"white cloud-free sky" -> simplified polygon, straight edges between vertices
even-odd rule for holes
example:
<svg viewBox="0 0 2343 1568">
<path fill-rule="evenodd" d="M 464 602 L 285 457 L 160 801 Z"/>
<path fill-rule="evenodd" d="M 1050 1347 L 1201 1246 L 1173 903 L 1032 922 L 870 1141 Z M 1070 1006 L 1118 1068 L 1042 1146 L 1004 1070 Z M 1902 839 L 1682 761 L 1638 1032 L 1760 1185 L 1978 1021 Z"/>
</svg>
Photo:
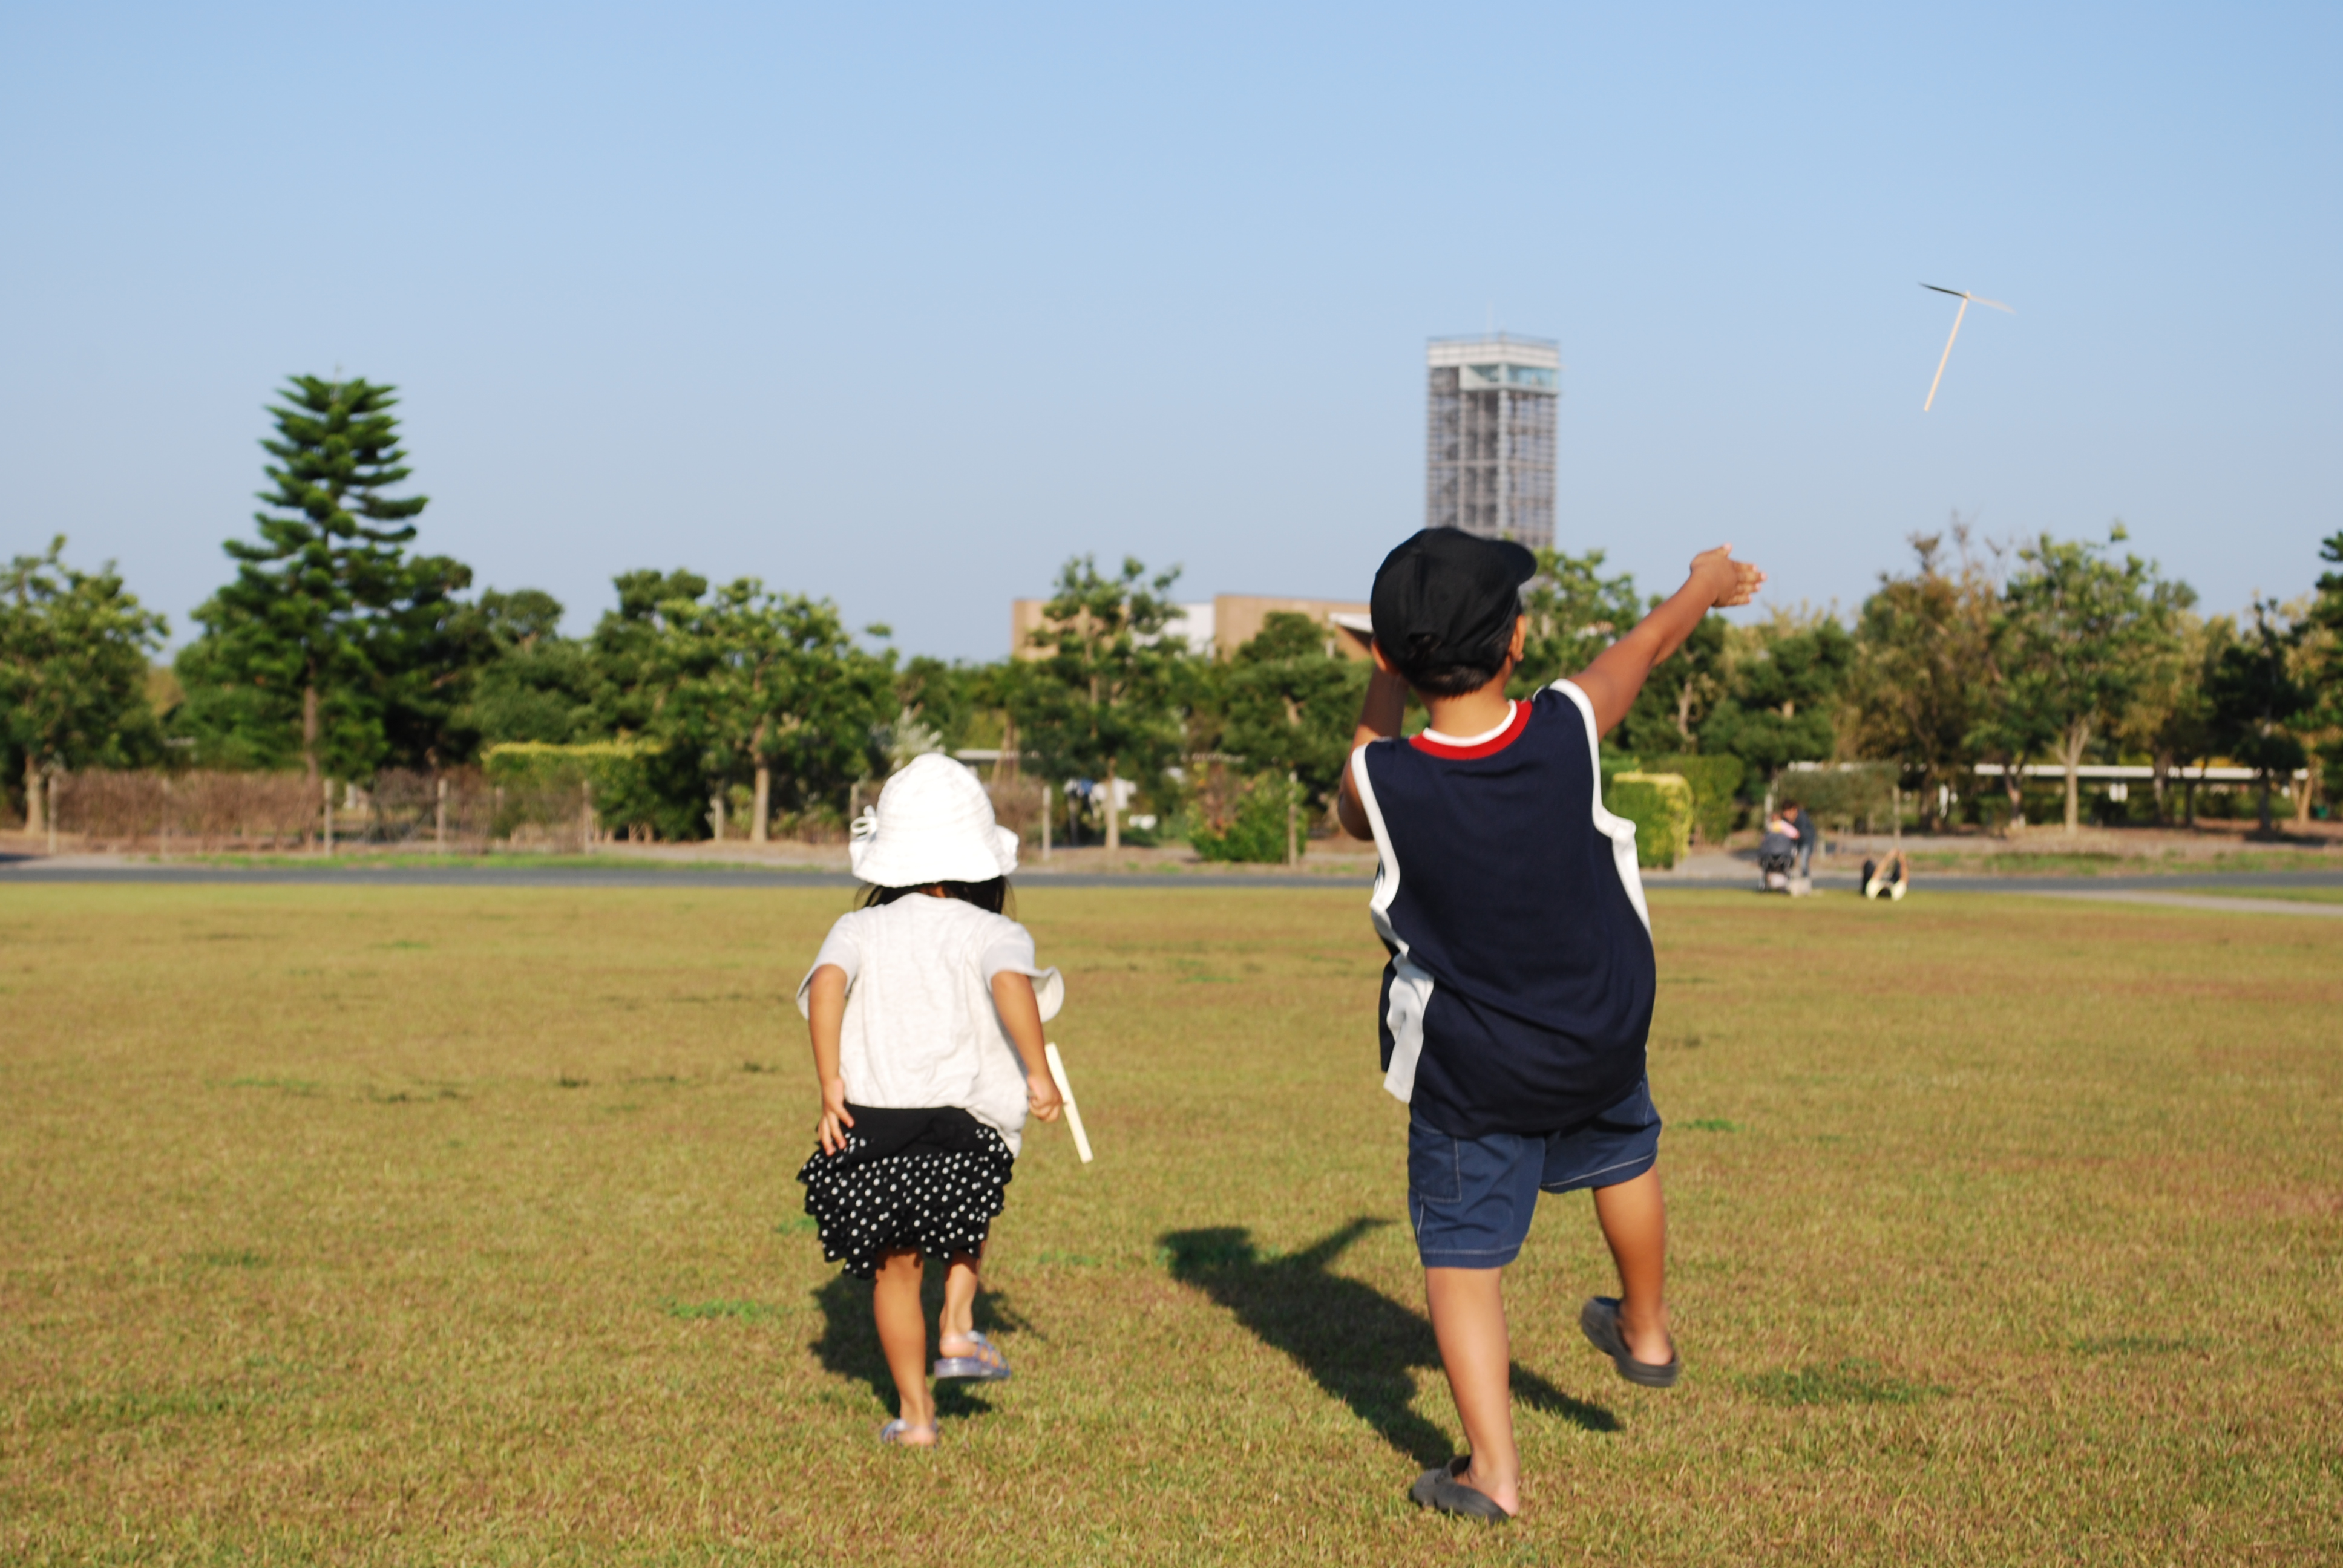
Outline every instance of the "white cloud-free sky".
<svg viewBox="0 0 2343 1568">
<path fill-rule="evenodd" d="M 1363 597 L 1376 560 L 1422 517 L 1423 338 L 1498 326 L 1562 343 L 1559 539 L 1668 588 L 1693 550 L 1728 538 L 1774 573 L 1770 597 L 1852 605 L 1955 509 L 1991 534 L 2101 535 L 2112 518 L 2217 609 L 2308 588 L 2321 538 L 2343 528 L 2343 11 L 2331 5 L 1870 7 L 611 6 L 0 6 L 0 553 L 34 549 L 62 530 L 76 560 L 113 558 L 175 628 L 227 572 L 219 541 L 249 529 L 267 397 L 287 373 L 346 371 L 400 386 L 427 547 L 474 563 L 483 586 L 548 588 L 588 626 L 622 568 L 676 566 L 830 597 L 911 651 L 988 658 L 1006 650 L 1009 598 L 1041 591 L 1070 553 L 1184 565 L 1182 597 L 1247 591 Z M 2006 299 L 2018 315 L 1971 311 L 1934 412 L 1920 408 L 1952 312 L 1920 279 Z"/>
</svg>

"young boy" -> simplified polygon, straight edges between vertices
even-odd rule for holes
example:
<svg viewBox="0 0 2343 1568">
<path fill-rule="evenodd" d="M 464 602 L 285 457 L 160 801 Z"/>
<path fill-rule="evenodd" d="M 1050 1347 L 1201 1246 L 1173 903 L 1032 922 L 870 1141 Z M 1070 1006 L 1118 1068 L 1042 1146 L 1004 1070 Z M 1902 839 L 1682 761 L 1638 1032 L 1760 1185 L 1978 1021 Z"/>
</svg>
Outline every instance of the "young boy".
<svg viewBox="0 0 2343 1568">
<path fill-rule="evenodd" d="M 1501 1271 L 1525 1241 L 1538 1193 L 1592 1188 L 1598 1219 L 1621 1275 L 1622 1297 L 1589 1300 L 1581 1329 L 1628 1382 L 1664 1389 L 1678 1377 L 1664 1300 L 1664 1215 L 1655 1161 L 1661 1123 L 1645 1084 L 1645 1045 L 1656 980 L 1632 825 L 1602 805 L 1597 739 L 1624 718 L 1652 668 L 1677 648 L 1709 609 L 1747 603 L 1765 576 L 1721 548 L 1695 557 L 1687 584 L 1581 672 L 1517 703 L 1504 695 L 1528 632 L 1519 597 L 1536 563 L 1523 546 L 1434 528 L 1400 545 L 1378 569 L 1371 601 L 1375 668 L 1337 807 L 1346 830 L 1374 840 L 1382 856 L 1370 910 L 1389 952 L 1380 1007 L 1386 1090 L 1409 1105 L 1409 1202 L 1436 1339 L 1471 1452 L 1417 1478 L 1410 1494 L 1421 1506 L 1494 1522 L 1520 1508 Z M 1431 727 L 1407 742 L 1398 739 L 1411 688 L 1428 708 Z"/>
</svg>

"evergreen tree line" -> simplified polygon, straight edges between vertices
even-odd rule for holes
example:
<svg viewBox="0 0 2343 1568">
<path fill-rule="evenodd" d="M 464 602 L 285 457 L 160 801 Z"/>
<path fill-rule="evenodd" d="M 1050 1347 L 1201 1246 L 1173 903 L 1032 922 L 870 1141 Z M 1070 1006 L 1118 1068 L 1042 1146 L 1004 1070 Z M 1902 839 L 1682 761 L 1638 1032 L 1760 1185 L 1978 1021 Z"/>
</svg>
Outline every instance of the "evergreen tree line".
<svg viewBox="0 0 2343 1568">
<path fill-rule="evenodd" d="M 582 638 L 562 635 L 563 606 L 538 589 L 475 591 L 468 566 L 412 548 L 427 497 L 391 494 L 410 478 L 389 386 L 300 376 L 280 392 L 253 537 L 226 542 L 234 576 L 194 613 L 199 631 L 166 672 L 149 665 L 168 628 L 129 593 L 113 564 L 90 573 L 66 564 L 62 537 L 0 578 L 0 738 L 17 808 L 36 817 L 41 778 L 49 771 L 144 768 L 299 770 L 313 781 L 463 769 L 499 744 L 624 742 L 639 779 L 612 826 L 669 839 L 841 824 L 855 793 L 921 749 L 994 749 L 1047 786 L 1058 829 L 1121 841 L 1182 830 L 1210 854 L 1274 859 L 1328 813 L 1368 670 L 1307 617 L 1272 614 L 1259 636 L 1223 659 L 1172 638 L 1176 573 L 1068 561 L 1027 656 L 980 666 L 898 656 L 886 627 L 850 628 L 830 601 L 672 569 L 616 577 L 617 604 Z M 1607 753 L 1617 765 L 1667 759 L 1756 801 L 1794 762 L 1884 762 L 1931 825 L 1947 809 L 1970 819 L 2010 820 L 2026 809 L 2019 770 L 2031 762 L 2062 767 L 2064 822 L 2081 820 L 2080 766 L 2117 759 L 2156 768 L 2148 809 L 2160 820 L 2189 769 L 2217 758 L 2258 770 L 2266 825 L 2272 789 L 2306 764 L 2343 779 L 2343 570 L 2328 570 L 2302 600 L 2258 600 L 2241 617 L 2198 616 L 2193 591 L 2108 538 L 1984 546 L 1959 526 L 1915 540 L 1911 569 L 1884 577 L 1851 620 L 1802 608 L 1744 627 L 1712 618 L 1646 687 Z M 1649 606 L 1628 575 L 1604 575 L 1604 555 L 1545 552 L 1524 601 L 1533 627 L 1517 693 L 1576 670 Z M 1999 782 L 1979 779 L 1978 762 L 2004 764 Z M 2343 532 L 2321 554 L 2343 568 Z"/>
</svg>

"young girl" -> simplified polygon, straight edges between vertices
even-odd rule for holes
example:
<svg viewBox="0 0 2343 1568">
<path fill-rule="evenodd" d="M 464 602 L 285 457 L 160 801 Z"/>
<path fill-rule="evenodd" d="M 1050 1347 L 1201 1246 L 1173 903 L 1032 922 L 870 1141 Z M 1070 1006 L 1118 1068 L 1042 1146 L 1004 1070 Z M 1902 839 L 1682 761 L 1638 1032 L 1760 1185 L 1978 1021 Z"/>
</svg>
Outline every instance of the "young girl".
<svg viewBox="0 0 2343 1568">
<path fill-rule="evenodd" d="M 882 1348 L 899 1392 L 899 1417 L 880 1430 L 881 1442 L 930 1447 L 939 1438 L 926 1367 L 926 1328 L 920 1298 L 925 1255 L 949 1259 L 934 1377 L 1002 1380 L 1011 1375 L 1001 1352 L 972 1326 L 979 1262 L 1011 1174 L 1027 1113 L 1054 1121 L 1062 1108 L 1046 1063 L 1042 1028 L 1063 1000 L 1059 971 L 1037 969 L 1031 934 L 1001 912 L 1016 860 L 1017 836 L 997 826 L 982 785 L 958 761 L 935 753 L 918 758 L 887 782 L 871 816 L 856 823 L 850 867 L 869 888 L 860 908 L 837 920 L 797 993 L 799 1010 L 809 1020 L 821 1104 L 817 1150 L 799 1173 L 828 1259 L 874 1282 L 873 1308 Z"/>
</svg>

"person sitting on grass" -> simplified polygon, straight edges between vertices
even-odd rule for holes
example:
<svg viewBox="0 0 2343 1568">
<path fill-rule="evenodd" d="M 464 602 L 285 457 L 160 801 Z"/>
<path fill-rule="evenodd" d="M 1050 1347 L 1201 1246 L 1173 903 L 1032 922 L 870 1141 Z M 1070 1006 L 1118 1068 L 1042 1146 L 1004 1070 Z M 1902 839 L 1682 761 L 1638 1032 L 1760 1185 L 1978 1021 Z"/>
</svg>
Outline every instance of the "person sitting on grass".
<svg viewBox="0 0 2343 1568">
<path fill-rule="evenodd" d="M 1510 1406 L 1510 1348 L 1500 1273 L 1523 1245 L 1539 1192 L 1589 1189 L 1623 1291 L 1584 1304 L 1581 1330 L 1629 1382 L 1665 1389 L 1680 1372 L 1664 1301 L 1664 1212 L 1655 1160 L 1661 1126 L 1644 1071 L 1656 971 L 1631 824 L 1602 805 L 1598 739 L 1624 717 L 1653 668 L 1679 647 L 1711 608 L 1747 603 L 1765 576 L 1720 548 L 1695 558 L 1687 584 L 1581 672 L 1516 702 L 1504 695 L 1528 633 L 1519 592 L 1537 566 L 1520 545 L 1436 528 L 1420 532 L 1386 557 L 1372 588 L 1373 673 L 1337 804 L 1343 827 L 1381 852 L 1370 912 L 1389 953 L 1378 1010 L 1386 1090 L 1408 1105 L 1408 1201 L 1434 1332 L 1470 1452 L 1416 1478 L 1410 1497 L 1436 1511 L 1497 1522 L 1520 1512 L 1521 1481 Z M 1431 727 L 1408 741 L 1399 738 L 1411 689 L 1429 709 Z"/>
<path fill-rule="evenodd" d="M 1909 867 L 1905 852 L 1899 848 L 1891 851 L 1885 863 L 1866 859 L 1863 868 L 1863 892 L 1866 899 L 1886 897 L 1893 900 L 1901 900 L 1909 886 Z"/>
<path fill-rule="evenodd" d="M 1001 1352 L 973 1324 L 978 1271 L 992 1220 L 1001 1212 L 1027 1113 L 1053 1121 L 1063 1107 L 1047 1064 L 1042 1027 L 1063 1000 L 1059 971 L 1037 969 L 1031 934 L 1002 913 L 1018 838 L 997 825 L 984 788 L 960 762 L 931 753 L 916 759 L 888 781 L 871 815 L 856 822 L 850 863 L 867 888 L 862 906 L 836 921 L 798 991 L 798 1007 L 809 1022 L 821 1106 L 816 1130 L 819 1147 L 798 1173 L 827 1259 L 873 1282 L 873 1309 L 881 1346 L 899 1393 L 899 1415 L 880 1431 L 882 1442 L 931 1447 L 938 1440 L 920 1294 L 926 1255 L 948 1260 L 934 1377 L 1001 1381 L 1011 1373 Z"/>
</svg>

